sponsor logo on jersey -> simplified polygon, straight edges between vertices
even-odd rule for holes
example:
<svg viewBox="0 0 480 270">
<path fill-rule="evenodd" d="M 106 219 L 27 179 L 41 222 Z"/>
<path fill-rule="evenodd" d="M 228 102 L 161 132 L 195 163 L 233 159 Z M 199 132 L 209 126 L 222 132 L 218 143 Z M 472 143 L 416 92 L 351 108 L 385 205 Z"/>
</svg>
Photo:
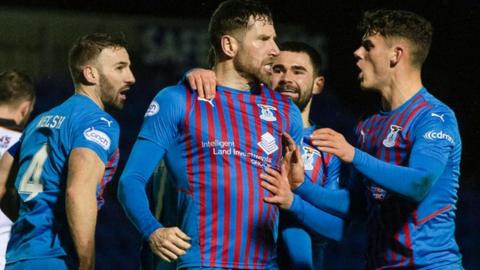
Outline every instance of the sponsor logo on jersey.
<svg viewBox="0 0 480 270">
<path fill-rule="evenodd" d="M 392 125 L 390 127 L 390 131 L 387 135 L 387 137 L 383 140 L 383 144 L 384 146 L 389 148 L 394 146 L 399 133 L 402 129 L 402 126 Z"/>
<path fill-rule="evenodd" d="M 99 130 L 97 130 L 92 127 L 87 129 L 83 132 L 84 137 L 88 140 L 98 144 L 99 145 L 105 150 L 109 149 L 111 144 L 111 140 L 107 134 Z"/>
<path fill-rule="evenodd" d="M 152 101 L 147 110 L 145 114 L 145 117 L 152 116 L 158 113 L 159 111 L 159 105 L 155 100 L 153 101 Z"/>
<path fill-rule="evenodd" d="M 434 140 L 441 139 L 446 140 L 452 144 L 454 145 L 455 143 L 454 139 L 448 134 L 443 132 L 444 131 L 427 131 L 422 137 L 428 140 Z"/>
<path fill-rule="evenodd" d="M 275 139 L 268 131 L 261 136 L 261 141 L 256 145 L 260 146 L 263 151 L 268 155 L 272 154 L 273 153 L 278 150 L 278 147 L 275 141 Z"/>
<path fill-rule="evenodd" d="M 309 171 L 313 170 L 313 165 L 315 158 L 315 156 L 320 157 L 321 155 L 319 151 L 315 149 L 308 146 L 303 146 L 303 151 L 302 158 L 304 162 L 304 169 Z"/>
<path fill-rule="evenodd" d="M 269 105 L 261 104 L 257 104 L 261 111 L 260 119 L 270 122 L 276 121 L 277 120 L 274 114 L 275 113 L 273 112 L 278 110 L 274 107 Z"/>
</svg>

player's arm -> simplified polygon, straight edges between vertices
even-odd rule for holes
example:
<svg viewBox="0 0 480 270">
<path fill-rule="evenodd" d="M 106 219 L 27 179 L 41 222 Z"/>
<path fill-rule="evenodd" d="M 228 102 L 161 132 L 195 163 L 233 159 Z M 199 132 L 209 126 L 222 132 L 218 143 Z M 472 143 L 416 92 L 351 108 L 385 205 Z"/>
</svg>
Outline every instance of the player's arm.
<svg viewBox="0 0 480 270">
<path fill-rule="evenodd" d="M 295 195 L 292 205 L 287 211 L 293 214 L 296 218 L 301 223 L 315 233 L 333 240 L 340 241 L 342 238 L 344 226 L 344 220 L 337 216 L 324 211 L 318 208 L 304 200 L 299 196 Z"/>
<path fill-rule="evenodd" d="M 143 236 L 148 241 L 153 252 L 162 259 L 170 262 L 185 254 L 191 245 L 187 242 L 191 239 L 177 227 L 166 228 L 154 217 L 150 210 L 148 199 L 146 192 L 146 186 L 156 166 L 165 154 L 165 150 L 157 144 L 142 138 L 138 138 L 133 148 L 119 182 L 118 193 L 119 200 L 127 215 Z M 147 152 L 149 158 L 145 158 Z"/>
<path fill-rule="evenodd" d="M 350 203 L 350 192 L 346 189 L 330 189 L 317 185 L 316 185 L 309 181 L 304 181 L 302 184 L 293 190 L 295 194 L 300 196 L 304 200 L 316 207 L 338 216 L 342 217 L 348 214 L 349 207 Z"/>
<path fill-rule="evenodd" d="M 350 145 L 342 135 L 330 129 L 322 129 L 315 131 L 312 137 L 312 142 L 322 150 L 336 155 L 345 162 L 352 163 L 356 169 L 376 184 L 386 189 L 418 202 L 424 198 L 435 181 L 439 178 L 445 167 L 452 147 L 452 144 L 446 140 L 429 141 L 422 137 L 429 129 L 438 130 L 443 130 L 443 124 L 439 126 L 438 119 L 437 123 L 431 124 L 426 123 L 415 132 L 415 140 L 409 159 L 408 166 L 402 166 L 391 164 L 376 158 Z"/>
<path fill-rule="evenodd" d="M 289 212 L 302 224 L 314 232 L 323 236 L 337 241 L 341 239 L 343 232 L 343 226 L 344 222 L 342 218 L 335 216 L 320 209 L 307 202 L 297 195 L 294 195 L 290 190 L 287 177 L 282 173 L 280 173 L 270 168 L 266 168 L 265 173 L 261 175 L 262 181 L 261 183 L 262 187 L 269 191 L 273 196 L 264 198 L 265 202 L 277 205 L 281 209 Z"/>
<path fill-rule="evenodd" d="M 66 193 L 66 212 L 67 218 L 74 244 L 79 260 L 79 269 L 94 269 L 95 261 L 95 229 L 97 217 L 97 210 L 96 189 L 103 176 L 105 168 L 104 164 L 95 152 L 87 148 L 76 148 L 70 153 L 68 164 L 68 171 Z"/>
<path fill-rule="evenodd" d="M 4 195 L 5 195 L 7 188 L 7 182 L 11 167 L 12 167 L 14 159 L 7 151 L 3 155 L 0 160 L 0 201 L 2 200 Z"/>
<path fill-rule="evenodd" d="M 195 68 L 187 71 L 180 81 L 180 83 L 185 83 L 190 86 L 191 90 L 197 91 L 199 98 L 211 99 L 215 97 L 216 91 L 216 75 L 212 70 L 199 68 Z"/>
<path fill-rule="evenodd" d="M 162 90 L 155 98 L 145 116 L 144 122 L 138 138 L 132 150 L 119 182 L 118 191 L 118 199 L 128 217 L 148 242 L 153 252 L 158 256 L 167 261 L 176 260 L 179 256 L 183 255 L 191 245 L 187 242 L 191 239 L 176 227 L 167 228 L 162 226 L 151 212 L 146 191 L 146 186 L 155 168 L 164 156 L 167 148 L 175 143 L 178 135 L 178 126 L 184 122 L 185 110 L 185 98 L 186 92 L 183 86 L 178 86 Z"/>
<path fill-rule="evenodd" d="M 260 176 L 263 181 L 261 183 L 262 187 L 272 193 L 272 197 L 265 197 L 265 202 L 277 205 L 282 209 L 291 212 L 300 222 L 313 231 L 326 237 L 336 240 L 340 240 L 343 232 L 343 220 L 322 210 L 315 207 L 291 192 L 291 188 L 289 183 L 289 179 L 304 179 L 303 161 L 299 149 L 295 144 L 292 138 L 285 134 L 282 138 L 286 147 L 286 152 L 282 162 L 281 173 L 270 168 L 266 168 L 264 173 Z"/>
<path fill-rule="evenodd" d="M 336 158 L 332 158 L 332 160 L 327 168 L 328 176 L 325 187 L 315 184 L 310 181 L 291 182 L 294 193 L 298 195 L 304 200 L 316 207 L 330 213 L 340 217 L 344 217 L 348 214 L 350 203 L 350 192 L 346 189 L 339 187 L 340 168 L 341 166 L 340 160 Z"/>
<path fill-rule="evenodd" d="M 75 248 L 79 259 L 79 269 L 94 269 L 95 265 L 95 229 L 98 211 L 97 196 L 97 187 L 104 177 L 105 171 L 105 166 L 113 156 L 118 146 L 119 136 L 119 127 L 115 120 L 108 114 L 100 113 L 92 113 L 88 114 L 83 114 L 83 117 L 78 119 L 68 134 L 71 145 L 71 150 L 68 157 L 67 174 L 67 179 L 65 191 L 65 207 L 67 219 L 73 242 Z"/>
<path fill-rule="evenodd" d="M 19 140 L 6 151 L 3 155 L 0 160 L 0 199 L 1 209 L 5 215 L 13 221 L 15 221 L 18 217 L 18 209 L 19 207 L 18 194 L 15 188 L 15 179 L 17 174 L 18 168 L 18 151 L 22 142 Z"/>
</svg>

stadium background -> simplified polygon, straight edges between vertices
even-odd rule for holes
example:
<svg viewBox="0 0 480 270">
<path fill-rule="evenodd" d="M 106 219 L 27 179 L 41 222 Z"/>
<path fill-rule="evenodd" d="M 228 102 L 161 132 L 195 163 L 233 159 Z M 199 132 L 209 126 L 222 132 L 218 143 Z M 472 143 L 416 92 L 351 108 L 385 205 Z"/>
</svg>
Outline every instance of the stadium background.
<svg viewBox="0 0 480 270">
<path fill-rule="evenodd" d="M 279 41 L 292 40 L 304 41 L 316 47 L 326 59 L 327 85 L 323 93 L 315 98 L 311 117 L 314 121 L 341 131 L 350 139 L 353 125 L 363 112 L 376 110 L 379 99 L 375 95 L 360 92 L 356 79 L 357 73 L 352 52 L 358 47 L 360 38 L 355 28 L 363 10 L 375 8 L 399 8 L 415 11 L 432 21 L 435 28 L 432 50 L 424 67 L 423 80 L 428 89 L 456 111 L 463 140 L 462 168 L 457 215 L 457 239 L 464 257 L 465 269 L 480 269 L 480 258 L 477 251 L 480 240 L 480 185 L 478 181 L 480 166 L 477 155 L 480 150 L 480 97 L 480 63 L 478 41 L 480 34 L 480 2 L 476 0 L 398 1 L 304 1 L 277 1 L 269 0 L 269 4 L 273 13 Z M 66 62 L 68 48 L 76 37 L 93 31 L 122 32 L 127 36 L 133 68 L 137 83 L 132 88 L 123 112 L 115 115 L 121 126 L 121 161 L 117 181 L 141 123 L 147 105 L 159 89 L 177 82 L 184 72 L 192 67 L 205 66 L 207 51 L 207 26 L 209 17 L 220 1 L 164 1 L 142 0 L 125 2 L 117 1 L 7 1 L 0 2 L 0 70 L 15 67 L 25 70 L 34 76 L 38 97 L 34 115 L 60 103 L 74 93 Z M 97 232 L 97 269 L 134 269 L 138 266 L 141 243 L 135 230 L 124 216 L 116 200 L 116 181 L 107 190 L 105 207 L 100 211 Z M 327 269 L 359 269 L 365 240 L 363 220 L 355 219 L 343 242 L 331 244 L 327 254 Z"/>
</svg>

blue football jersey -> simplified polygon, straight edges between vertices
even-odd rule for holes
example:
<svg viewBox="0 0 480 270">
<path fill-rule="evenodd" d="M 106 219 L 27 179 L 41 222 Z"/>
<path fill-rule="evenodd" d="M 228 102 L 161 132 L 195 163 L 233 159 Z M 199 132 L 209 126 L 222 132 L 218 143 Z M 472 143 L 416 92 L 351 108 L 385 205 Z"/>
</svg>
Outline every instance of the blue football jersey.
<svg viewBox="0 0 480 270">
<path fill-rule="evenodd" d="M 95 152 L 105 165 L 105 174 L 97 190 L 98 204 L 100 208 L 103 201 L 101 197 L 106 183 L 110 181 L 116 169 L 119 156 L 118 146 L 119 134 L 119 127 L 116 121 L 99 107 L 88 97 L 78 94 L 71 97 L 62 104 L 35 118 L 27 127 L 22 138 L 22 145 L 20 149 L 20 166 L 15 185 L 20 197 L 20 208 L 19 217 L 13 226 L 7 252 L 7 264 L 22 260 L 53 257 L 67 257 L 67 262 L 74 266 L 76 262 L 76 255 L 70 234 L 65 211 L 65 192 L 68 169 L 68 159 L 72 150 L 76 148 L 87 148 Z"/>
<path fill-rule="evenodd" d="M 455 214 L 460 171 L 461 140 L 454 112 L 449 108 L 422 88 L 415 96 L 393 111 L 376 114 L 366 119 L 359 124 L 356 131 L 357 147 L 372 156 L 387 163 L 380 172 L 371 170 L 371 179 L 365 178 L 367 198 L 369 202 L 369 234 L 368 269 L 387 269 L 400 268 L 431 269 L 435 267 L 451 267 L 447 269 L 457 269 L 461 267 L 461 256 L 454 236 L 455 226 Z M 418 159 L 415 155 L 424 157 L 435 163 L 444 165 L 439 168 L 438 177 L 433 182 L 424 198 L 419 202 L 412 201 L 396 193 L 394 189 L 389 190 L 375 183 L 374 178 L 381 174 L 384 181 L 400 185 L 408 179 L 397 179 L 399 174 L 411 167 L 412 160 Z M 376 168 L 367 164 L 365 167 Z"/>
<path fill-rule="evenodd" d="M 287 212 L 283 212 L 280 217 L 281 223 L 281 233 L 282 241 L 280 241 L 280 250 L 287 253 L 286 259 L 280 256 L 281 268 L 286 269 L 294 269 L 303 267 L 308 265 L 312 269 L 323 269 L 323 256 L 326 245 L 326 239 L 321 232 L 314 232 L 306 227 L 292 215 Z M 301 147 L 302 158 L 304 162 L 305 180 L 311 182 L 316 185 L 329 189 L 340 189 L 339 180 L 341 161 L 334 155 L 318 150 L 311 142 L 310 136 L 317 127 L 316 125 L 303 129 L 303 141 Z M 317 216 L 318 219 L 323 216 Z M 315 214 L 311 212 L 307 214 Z M 323 233 L 328 234 L 328 231 Z"/>
</svg>

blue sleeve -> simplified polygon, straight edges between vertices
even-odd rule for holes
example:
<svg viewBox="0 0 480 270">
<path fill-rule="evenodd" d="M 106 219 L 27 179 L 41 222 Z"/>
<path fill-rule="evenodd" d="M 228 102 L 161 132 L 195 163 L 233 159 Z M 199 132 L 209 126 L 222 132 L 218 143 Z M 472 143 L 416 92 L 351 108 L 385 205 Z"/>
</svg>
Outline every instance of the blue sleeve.
<svg viewBox="0 0 480 270">
<path fill-rule="evenodd" d="M 118 123 L 109 115 L 105 113 L 89 115 L 78 120 L 72 134 L 70 134 L 72 143 L 71 145 L 72 149 L 81 147 L 90 149 L 95 152 L 105 165 L 118 147 L 119 137 L 120 132 Z"/>
<path fill-rule="evenodd" d="M 447 119 L 448 115 L 445 115 L 443 119 L 431 116 L 431 111 L 422 118 L 413 132 L 414 139 L 412 148 L 407 166 L 394 165 L 378 159 L 356 148 L 353 163 L 358 170 L 372 181 L 385 189 L 403 196 L 417 202 L 421 201 L 428 193 L 430 188 L 441 175 L 447 163 L 449 157 L 455 144 L 455 136 L 458 132 L 456 125 L 456 121 L 452 115 Z M 441 112 L 435 112 L 442 116 Z"/>
<path fill-rule="evenodd" d="M 302 145 L 303 131 L 303 122 L 300 111 L 299 110 L 297 106 L 290 100 L 290 106 L 291 108 L 289 116 L 290 118 L 290 127 L 289 134 L 293 139 L 296 143 L 298 145 Z"/>
<path fill-rule="evenodd" d="M 118 198 L 128 217 L 140 232 L 145 239 L 148 239 L 151 233 L 162 226 L 155 218 L 150 210 L 146 190 L 146 186 L 155 168 L 164 156 L 168 148 L 175 143 L 179 133 L 179 128 L 184 121 L 185 107 L 185 96 L 186 90 L 182 87 L 172 87 L 161 91 L 155 98 L 150 105 L 146 113 L 143 125 L 137 140 L 133 148 L 119 182 L 118 191 Z"/>
<path fill-rule="evenodd" d="M 336 156 L 332 156 L 332 157 L 327 167 L 327 178 L 324 187 L 328 189 L 339 189 L 340 187 L 340 177 L 341 161 Z"/>
<path fill-rule="evenodd" d="M 303 228 L 299 226 L 289 226 L 292 224 L 280 227 L 281 242 L 278 244 L 282 245 L 279 248 L 281 253 L 282 251 L 287 252 L 284 254 L 280 253 L 280 255 L 288 255 L 288 265 L 281 265 L 287 269 L 314 269 L 313 254 L 313 248 L 305 248 L 308 247 L 312 247 L 312 239 L 308 232 Z M 285 215 L 280 214 L 280 218 L 286 218 Z M 324 264 L 318 261 L 318 265 L 322 265 Z M 284 258 L 280 258 L 281 261 Z"/>
<path fill-rule="evenodd" d="M 344 222 L 343 219 L 336 216 L 323 211 L 303 200 L 298 195 L 294 195 L 294 200 L 289 210 L 288 208 L 289 213 L 293 214 L 298 221 L 306 227 L 316 233 L 327 238 L 339 241 L 342 237 L 343 233 Z"/>
<path fill-rule="evenodd" d="M 162 159 L 165 153 L 165 149 L 161 148 L 159 145 L 148 140 L 138 138 L 133 148 L 120 179 L 118 187 L 118 199 L 124 210 L 129 218 L 146 240 L 154 231 L 162 226 L 150 211 L 148 199 L 146 192 L 146 186 L 153 171 L 157 165 L 158 161 Z M 145 153 L 148 153 L 148 158 L 145 158 Z"/>
<path fill-rule="evenodd" d="M 346 216 L 349 210 L 350 198 L 348 190 L 344 189 L 329 189 L 315 184 L 307 180 L 301 185 L 293 191 L 297 195 L 301 197 L 304 200 L 318 208 L 338 216 Z"/>
</svg>

